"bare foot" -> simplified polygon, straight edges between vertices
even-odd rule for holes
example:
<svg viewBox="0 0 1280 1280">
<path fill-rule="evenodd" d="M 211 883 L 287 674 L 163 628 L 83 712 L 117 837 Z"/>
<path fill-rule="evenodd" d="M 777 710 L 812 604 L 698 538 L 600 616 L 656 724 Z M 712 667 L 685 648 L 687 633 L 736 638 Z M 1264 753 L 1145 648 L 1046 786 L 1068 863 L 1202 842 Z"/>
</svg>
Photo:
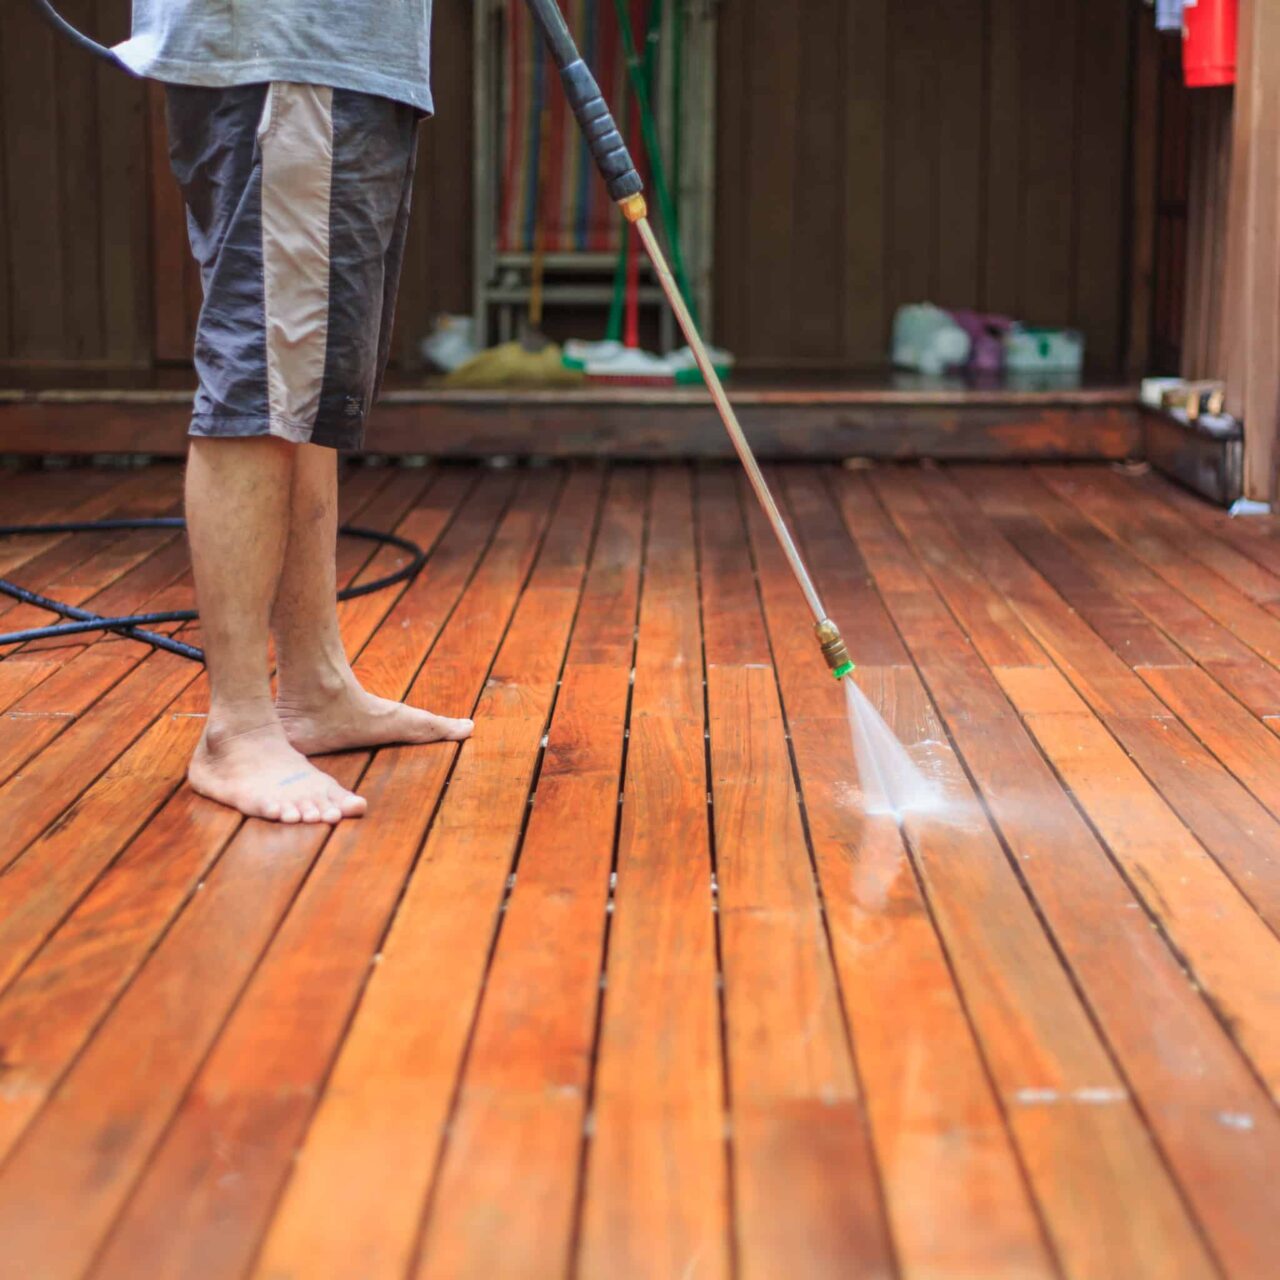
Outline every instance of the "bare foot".
<svg viewBox="0 0 1280 1280">
<path fill-rule="evenodd" d="M 289 742 L 306 756 L 358 748 L 398 744 L 424 744 L 443 741 L 461 742 L 470 736 L 474 727 L 471 719 L 453 719 L 369 694 L 353 678 L 343 681 L 339 689 L 330 688 L 307 695 L 281 694 L 277 701 L 277 711 Z"/>
<path fill-rule="evenodd" d="M 219 731 L 212 723 L 207 727 L 188 767 L 188 780 L 196 792 L 249 816 L 285 823 L 336 823 L 347 817 L 357 817 L 365 813 L 366 801 L 343 787 L 335 780 L 315 767 L 290 744 L 279 721 L 273 720 L 263 725 L 238 732 Z"/>
</svg>

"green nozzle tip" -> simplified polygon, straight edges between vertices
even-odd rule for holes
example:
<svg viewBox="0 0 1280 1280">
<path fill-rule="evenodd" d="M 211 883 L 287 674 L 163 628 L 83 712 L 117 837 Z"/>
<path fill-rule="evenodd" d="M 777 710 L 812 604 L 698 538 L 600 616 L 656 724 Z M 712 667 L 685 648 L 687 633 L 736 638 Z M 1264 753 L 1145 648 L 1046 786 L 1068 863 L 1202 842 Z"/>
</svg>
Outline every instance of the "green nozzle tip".
<svg viewBox="0 0 1280 1280">
<path fill-rule="evenodd" d="M 851 662 L 846 662 L 833 670 L 833 675 L 836 680 L 840 680 L 854 671 L 856 665 Z"/>
</svg>

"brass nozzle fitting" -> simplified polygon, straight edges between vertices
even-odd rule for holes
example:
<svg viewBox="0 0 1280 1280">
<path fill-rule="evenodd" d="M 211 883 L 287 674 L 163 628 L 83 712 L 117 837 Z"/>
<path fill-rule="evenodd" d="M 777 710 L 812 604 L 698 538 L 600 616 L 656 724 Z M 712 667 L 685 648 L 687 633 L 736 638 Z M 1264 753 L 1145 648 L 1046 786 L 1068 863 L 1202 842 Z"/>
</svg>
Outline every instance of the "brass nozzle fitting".
<svg viewBox="0 0 1280 1280">
<path fill-rule="evenodd" d="M 627 197 L 617 203 L 619 208 L 629 223 L 634 224 L 646 218 L 648 211 L 645 197 L 642 193 Z"/>
<path fill-rule="evenodd" d="M 854 667 L 846 645 L 836 624 L 831 619 L 824 619 L 816 625 L 815 630 L 824 658 L 836 679 L 841 679 L 853 671 Z"/>
</svg>

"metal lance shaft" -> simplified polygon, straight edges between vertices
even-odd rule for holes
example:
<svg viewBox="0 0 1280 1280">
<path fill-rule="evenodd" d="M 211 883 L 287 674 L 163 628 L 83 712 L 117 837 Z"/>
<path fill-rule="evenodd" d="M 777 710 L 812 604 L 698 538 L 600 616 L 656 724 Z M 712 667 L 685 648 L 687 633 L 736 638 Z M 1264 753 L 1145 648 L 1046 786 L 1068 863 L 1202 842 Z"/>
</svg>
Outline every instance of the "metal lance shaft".
<svg viewBox="0 0 1280 1280">
<path fill-rule="evenodd" d="M 817 635 L 826 663 L 838 680 L 854 669 L 837 625 L 828 616 L 770 491 L 649 222 L 642 180 L 596 81 L 580 55 L 557 0 L 526 0 L 527 7 L 540 29 L 559 71 L 566 96 L 609 193 L 629 222 L 636 227 L 658 275 L 663 290 L 690 347 L 737 454 L 814 617 Z"/>
<path fill-rule="evenodd" d="M 853 664 L 837 626 L 826 614 L 824 606 L 764 477 L 695 323 L 680 291 L 649 221 L 644 195 L 636 195 L 619 202 L 622 213 L 636 227 L 654 267 L 667 300 L 692 351 L 720 417 L 760 504 L 815 620 L 815 628 L 824 657 L 837 679 L 853 671 Z"/>
</svg>

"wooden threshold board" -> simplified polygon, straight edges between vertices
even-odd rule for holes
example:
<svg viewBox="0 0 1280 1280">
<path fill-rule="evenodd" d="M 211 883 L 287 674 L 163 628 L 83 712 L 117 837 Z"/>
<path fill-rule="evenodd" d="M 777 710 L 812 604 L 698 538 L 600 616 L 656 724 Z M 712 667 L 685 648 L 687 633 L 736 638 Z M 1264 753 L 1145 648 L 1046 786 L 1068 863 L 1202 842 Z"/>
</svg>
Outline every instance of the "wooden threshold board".
<svg viewBox="0 0 1280 1280">
<path fill-rule="evenodd" d="M 1033 391 L 875 387 L 761 387 L 749 383 L 729 388 L 745 432 L 762 458 L 836 460 L 850 457 L 968 459 L 1120 460 L 1143 453 L 1143 422 L 1133 387 Z M 498 455 L 635 459 L 730 458 L 732 448 L 703 388 L 586 388 L 563 391 L 394 390 L 385 395 L 370 418 L 365 445 L 372 452 L 465 459 Z M 190 392 L 152 391 L 0 392 L 0 454 L 142 453 L 178 457 L 184 452 Z"/>
</svg>

